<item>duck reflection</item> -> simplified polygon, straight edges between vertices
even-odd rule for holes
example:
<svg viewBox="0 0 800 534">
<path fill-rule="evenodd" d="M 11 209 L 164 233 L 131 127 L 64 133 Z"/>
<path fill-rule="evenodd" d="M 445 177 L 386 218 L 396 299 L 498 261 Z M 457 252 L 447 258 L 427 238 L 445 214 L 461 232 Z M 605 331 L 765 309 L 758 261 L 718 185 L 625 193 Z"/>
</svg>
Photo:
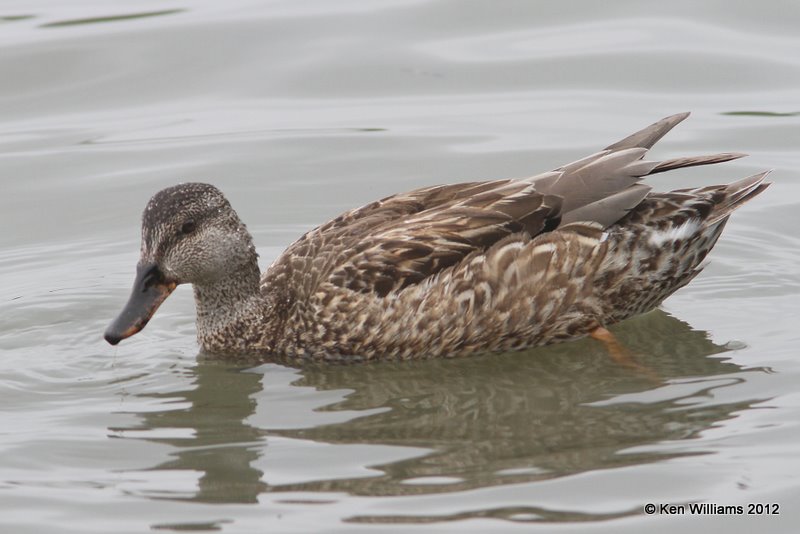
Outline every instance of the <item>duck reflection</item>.
<svg viewBox="0 0 800 534">
<path fill-rule="evenodd" d="M 262 481 L 263 473 L 252 467 L 253 462 L 259 457 L 265 431 L 247 424 L 246 419 L 253 413 L 256 401 L 254 395 L 261 391 L 261 376 L 253 373 L 243 373 L 229 365 L 208 363 L 193 368 L 193 389 L 157 395 L 168 405 L 174 402 L 189 403 L 187 409 L 143 413 L 141 423 L 134 428 L 114 428 L 110 430 L 124 437 L 126 430 L 145 431 L 177 437 L 147 438 L 148 441 L 169 444 L 178 451 L 170 455 L 172 459 L 156 466 L 150 470 L 174 470 L 200 473 L 197 492 L 188 499 L 201 502 L 232 503 L 254 503 L 267 486 Z M 180 492 L 180 499 L 186 499 L 186 492 Z M 191 432 L 180 432 L 187 429 Z"/>
<path fill-rule="evenodd" d="M 619 324 L 613 331 L 640 362 L 672 385 L 667 386 L 612 362 L 599 344 L 589 339 L 510 355 L 395 363 L 305 366 L 295 374 L 281 372 L 289 395 L 267 395 L 261 380 L 270 375 L 270 368 L 244 369 L 202 360 L 195 367 L 195 390 L 172 394 L 191 403 L 187 410 L 142 414 L 144 428 L 193 428 L 192 439 L 157 439 L 178 447 L 174 459 L 153 469 L 182 469 L 203 472 L 194 501 L 252 503 L 264 491 L 339 491 L 361 495 L 396 495 L 442 492 L 549 478 L 591 470 L 656 461 L 676 455 L 672 452 L 627 452 L 632 448 L 691 437 L 757 402 L 711 403 L 698 400 L 716 389 L 744 380 L 743 369 L 720 356 L 727 349 L 710 341 L 707 335 L 659 310 Z M 270 436 L 335 444 L 390 445 L 422 448 L 430 452 L 376 466 L 376 476 L 342 477 L 319 481 L 312 476 L 289 483 L 276 482 L 269 472 Z M 260 426 L 258 413 L 299 413 L 293 429 L 277 429 L 268 422 Z M 326 413 L 352 413 L 344 422 L 311 426 L 307 420 L 318 422 L 321 403 Z M 418 484 L 420 477 L 450 477 L 452 484 Z M 296 400 L 310 391 L 326 400 L 322 403 Z M 340 393 L 331 403 L 332 390 Z"/>
</svg>

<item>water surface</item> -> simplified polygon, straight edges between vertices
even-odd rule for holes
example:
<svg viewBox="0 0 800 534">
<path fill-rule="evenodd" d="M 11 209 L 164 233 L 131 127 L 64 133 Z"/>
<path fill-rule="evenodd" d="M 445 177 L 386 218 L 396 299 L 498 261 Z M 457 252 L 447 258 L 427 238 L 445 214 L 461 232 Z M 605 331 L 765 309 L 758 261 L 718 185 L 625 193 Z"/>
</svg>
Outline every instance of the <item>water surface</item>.
<svg viewBox="0 0 800 534">
<path fill-rule="evenodd" d="M 800 69 L 799 6 L 790 2 L 617 2 L 605 6 L 594 2 L 316 1 L 72 2 L 10 0 L 0 5 L 0 279 L 0 522 L 3 532 L 283 531 L 473 531 L 540 530 L 621 532 L 703 530 L 794 532 L 800 524 L 798 359 L 800 159 Z M 614 332 L 662 381 L 658 383 L 612 363 L 600 345 L 587 340 L 511 355 L 443 361 L 293 368 L 273 363 L 242 367 L 197 355 L 191 290 L 180 287 L 141 334 L 112 349 L 100 337 L 127 297 L 137 257 L 140 212 L 153 192 L 180 181 L 207 181 L 221 187 L 254 235 L 264 268 L 301 233 L 344 210 L 398 191 L 443 182 L 532 175 L 588 154 L 667 114 L 688 110 L 694 115 L 657 146 L 655 158 L 734 150 L 752 155 L 725 165 L 654 176 L 649 182 L 661 189 L 720 183 L 774 167 L 774 186 L 733 217 L 705 272 L 657 311 L 619 325 Z M 780 517 L 646 516 L 644 504 L 702 502 L 722 504 L 780 503 Z"/>
</svg>

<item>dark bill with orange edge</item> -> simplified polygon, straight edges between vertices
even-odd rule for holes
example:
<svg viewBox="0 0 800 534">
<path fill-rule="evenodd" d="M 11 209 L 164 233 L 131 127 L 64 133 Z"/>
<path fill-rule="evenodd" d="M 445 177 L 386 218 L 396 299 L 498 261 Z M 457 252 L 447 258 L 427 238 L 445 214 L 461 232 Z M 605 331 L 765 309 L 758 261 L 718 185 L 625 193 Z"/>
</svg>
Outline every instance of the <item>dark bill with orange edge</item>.
<svg viewBox="0 0 800 534">
<path fill-rule="evenodd" d="M 131 294 L 127 303 L 115 320 L 111 323 L 104 333 L 104 337 L 107 342 L 114 345 L 142 330 L 161 304 L 172 292 L 177 286 L 176 282 L 168 280 L 155 264 L 149 263 L 137 265 L 137 271 Z"/>
</svg>

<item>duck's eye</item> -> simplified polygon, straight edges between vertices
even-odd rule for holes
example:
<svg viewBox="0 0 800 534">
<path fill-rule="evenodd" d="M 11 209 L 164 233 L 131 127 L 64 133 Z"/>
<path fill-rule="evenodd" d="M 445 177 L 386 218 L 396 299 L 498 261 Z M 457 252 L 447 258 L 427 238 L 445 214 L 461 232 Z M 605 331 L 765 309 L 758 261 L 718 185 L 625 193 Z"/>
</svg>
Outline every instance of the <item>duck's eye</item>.
<svg viewBox="0 0 800 534">
<path fill-rule="evenodd" d="M 184 235 L 189 234 L 190 234 L 195 231 L 196 227 L 196 223 L 193 221 L 188 221 L 183 223 L 180 229 L 180 233 Z"/>
</svg>

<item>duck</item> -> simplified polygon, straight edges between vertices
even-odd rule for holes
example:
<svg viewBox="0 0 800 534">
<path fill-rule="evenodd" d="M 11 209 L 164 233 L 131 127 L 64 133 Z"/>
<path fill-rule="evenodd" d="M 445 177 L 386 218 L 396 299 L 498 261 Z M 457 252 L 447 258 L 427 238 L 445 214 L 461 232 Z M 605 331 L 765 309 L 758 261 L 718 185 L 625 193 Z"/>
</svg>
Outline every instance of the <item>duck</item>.
<svg viewBox="0 0 800 534">
<path fill-rule="evenodd" d="M 719 238 L 732 212 L 768 188 L 767 171 L 725 184 L 654 193 L 642 180 L 648 176 L 681 168 L 727 162 L 745 154 L 725 153 L 650 161 L 643 158 L 655 143 L 690 114 L 682 113 L 665 118 L 593 154 L 553 170 L 524 179 L 500 179 L 431 186 L 389 196 L 344 213 L 300 236 L 261 274 L 253 238 L 222 192 L 210 183 L 182 183 L 156 192 L 143 211 L 141 249 L 131 296 L 103 335 L 112 346 L 142 330 L 165 299 L 181 284 L 192 284 L 196 309 L 197 340 L 202 351 L 227 357 L 272 356 L 294 360 L 339 361 L 405 360 L 509 352 L 590 336 L 613 346 L 615 339 L 607 327 L 654 309 L 701 272 L 706 257 Z"/>
</svg>

